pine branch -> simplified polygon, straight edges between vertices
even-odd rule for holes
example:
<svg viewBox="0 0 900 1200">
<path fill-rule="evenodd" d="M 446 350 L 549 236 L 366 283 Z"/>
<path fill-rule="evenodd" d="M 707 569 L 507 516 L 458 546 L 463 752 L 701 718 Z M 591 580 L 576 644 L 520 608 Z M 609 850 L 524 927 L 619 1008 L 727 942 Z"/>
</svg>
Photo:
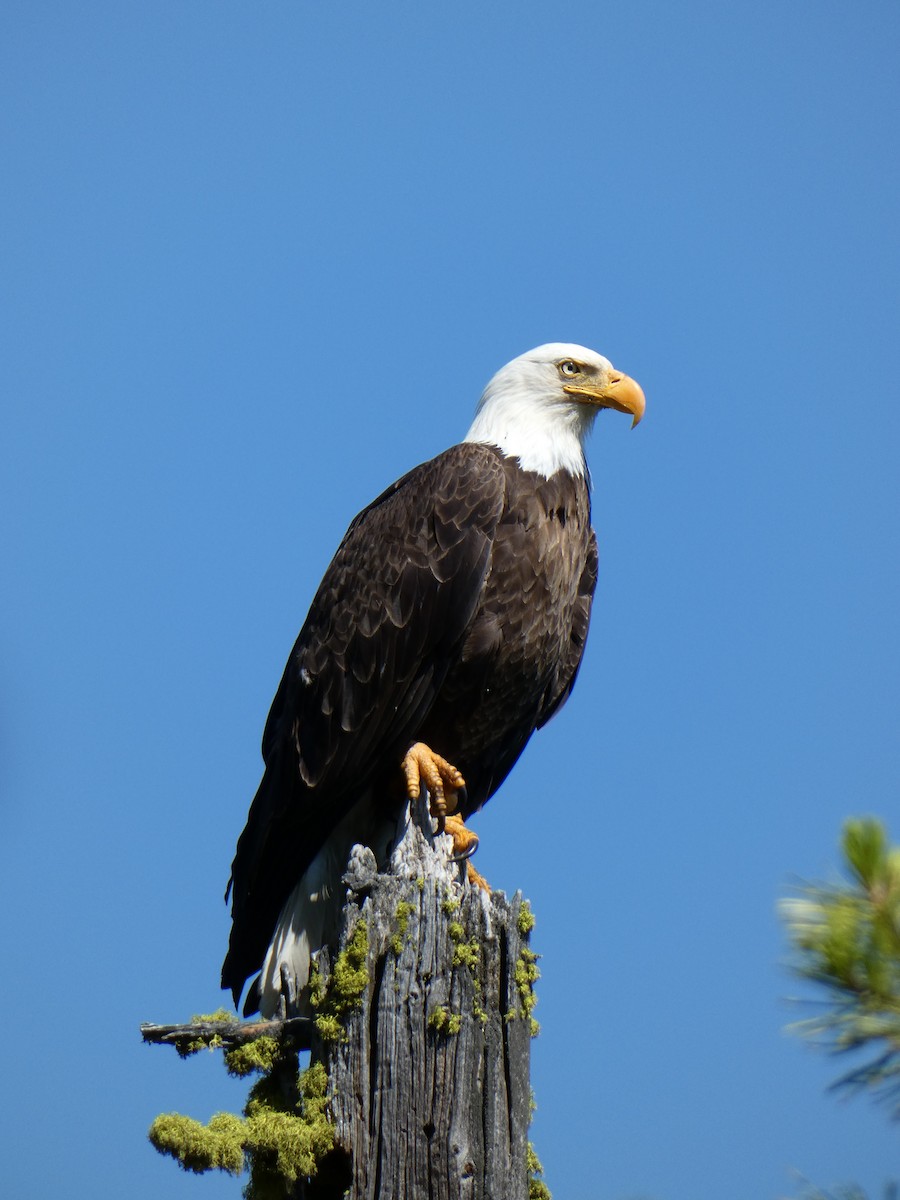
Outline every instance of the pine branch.
<svg viewBox="0 0 900 1200">
<path fill-rule="evenodd" d="M 823 1012 L 790 1026 L 791 1031 L 808 1038 L 834 1054 L 875 1050 L 875 1057 L 836 1080 L 834 1088 L 875 1091 L 891 1107 L 894 1118 L 900 1120 L 900 849 L 890 847 L 885 827 L 872 818 L 858 818 L 845 823 L 842 844 L 848 883 L 807 885 L 798 897 L 782 901 L 780 908 L 794 950 L 793 972 L 826 992 Z"/>
</svg>

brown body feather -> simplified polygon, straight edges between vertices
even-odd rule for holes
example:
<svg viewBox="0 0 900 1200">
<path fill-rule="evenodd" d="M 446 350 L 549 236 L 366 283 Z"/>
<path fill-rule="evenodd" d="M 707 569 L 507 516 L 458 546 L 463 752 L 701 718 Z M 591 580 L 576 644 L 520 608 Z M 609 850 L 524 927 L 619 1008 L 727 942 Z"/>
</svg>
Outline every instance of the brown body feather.
<svg viewBox="0 0 900 1200">
<path fill-rule="evenodd" d="M 232 865 L 233 927 L 221 983 L 239 996 L 247 977 L 260 967 L 284 902 L 339 820 L 365 794 L 384 804 L 397 794 L 400 761 L 411 743 L 421 739 L 461 770 L 468 784 L 463 816 L 477 810 L 501 784 L 535 730 L 551 717 L 571 691 L 586 639 L 598 563 L 586 480 L 561 471 L 546 479 L 485 445 L 463 442 L 415 469 L 385 491 L 353 521 L 324 577 L 290 657 L 262 738 L 265 769 Z"/>
</svg>

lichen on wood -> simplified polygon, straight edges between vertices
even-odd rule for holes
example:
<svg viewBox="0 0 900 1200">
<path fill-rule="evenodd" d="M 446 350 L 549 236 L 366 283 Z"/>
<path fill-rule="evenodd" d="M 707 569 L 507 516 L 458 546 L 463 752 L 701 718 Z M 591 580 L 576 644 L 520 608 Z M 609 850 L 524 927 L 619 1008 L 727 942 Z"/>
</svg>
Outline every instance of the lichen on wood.
<svg viewBox="0 0 900 1200">
<path fill-rule="evenodd" d="M 530 1117 L 530 1022 L 504 1019 L 511 1010 L 525 1017 L 533 1004 L 533 959 L 526 960 L 528 980 L 516 977 L 533 919 L 519 896 L 512 898 L 467 885 L 464 865 L 449 861 L 449 843 L 422 832 L 422 824 L 411 821 L 389 866 L 347 897 L 340 947 L 324 949 L 317 957 L 318 988 L 328 994 L 336 966 L 362 920 L 368 932 L 367 985 L 358 1005 L 344 1015 L 341 1040 L 314 1034 L 312 1056 L 327 1066 L 335 1131 L 335 1153 L 344 1154 L 346 1194 L 353 1200 L 417 1200 L 425 1194 L 437 1200 L 529 1200 L 527 1133 Z M 300 1187 L 296 1196 L 314 1195 Z"/>
<path fill-rule="evenodd" d="M 275 1022 L 205 1022 L 196 1027 L 144 1027 L 147 1040 L 170 1041 L 193 1052 L 205 1046 L 222 1046 L 232 1074 L 259 1073 L 242 1116 L 218 1114 L 206 1126 L 174 1113 L 158 1118 L 150 1134 L 155 1145 L 190 1170 L 250 1168 L 249 1200 L 421 1200 L 547 1200 L 539 1165 L 526 1139 L 532 1111 L 529 1072 L 537 957 L 527 944 L 535 920 L 526 902 L 468 885 L 463 864 L 452 861 L 450 839 L 432 835 L 424 799 L 416 821 L 406 818 L 389 864 L 382 871 L 348 872 L 339 944 L 322 948 L 314 957 L 307 999 L 312 1016 Z M 311 1046 L 310 1068 L 298 1073 L 297 1048 Z"/>
<path fill-rule="evenodd" d="M 346 1038 L 344 1026 L 348 1014 L 360 1006 L 368 984 L 367 954 L 368 948 L 368 931 L 365 919 L 358 919 L 355 924 L 352 933 L 336 958 L 327 983 L 323 981 L 320 969 L 316 963 L 316 975 L 310 990 L 310 1002 L 317 1014 L 314 1019 L 314 1025 L 321 1039 L 326 1042 L 337 1041 Z"/>
<path fill-rule="evenodd" d="M 320 1062 L 299 1073 L 296 1053 L 280 1047 L 270 1039 L 258 1039 L 270 1043 L 253 1056 L 254 1041 L 227 1052 L 241 1057 L 236 1069 L 233 1062 L 228 1068 L 241 1076 L 255 1070 L 263 1073 L 251 1090 L 242 1117 L 229 1113 L 217 1113 L 207 1125 L 178 1113 L 162 1114 L 154 1120 L 149 1132 L 150 1142 L 162 1153 L 172 1156 L 184 1169 L 198 1174 L 216 1168 L 237 1175 L 249 1167 L 250 1179 L 244 1195 L 250 1200 L 285 1198 L 300 1177 L 313 1178 L 319 1161 L 334 1147 L 334 1129 L 326 1114 L 328 1075 Z"/>
</svg>

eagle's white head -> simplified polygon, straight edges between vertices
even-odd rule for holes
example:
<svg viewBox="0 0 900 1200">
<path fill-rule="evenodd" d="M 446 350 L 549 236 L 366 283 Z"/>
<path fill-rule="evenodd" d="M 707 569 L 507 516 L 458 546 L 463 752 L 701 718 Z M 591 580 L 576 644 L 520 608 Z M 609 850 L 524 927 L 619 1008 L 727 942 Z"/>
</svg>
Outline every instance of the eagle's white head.
<svg viewBox="0 0 900 1200">
<path fill-rule="evenodd" d="M 582 476 L 586 470 L 583 445 L 600 408 L 611 408 L 631 414 L 635 426 L 644 414 L 645 402 L 643 391 L 633 379 L 615 370 L 607 358 L 578 344 L 550 343 L 538 347 L 512 360 L 491 379 L 484 391 L 465 441 L 492 444 L 506 455 L 517 458 L 522 467 L 548 477 L 560 469 Z"/>
</svg>

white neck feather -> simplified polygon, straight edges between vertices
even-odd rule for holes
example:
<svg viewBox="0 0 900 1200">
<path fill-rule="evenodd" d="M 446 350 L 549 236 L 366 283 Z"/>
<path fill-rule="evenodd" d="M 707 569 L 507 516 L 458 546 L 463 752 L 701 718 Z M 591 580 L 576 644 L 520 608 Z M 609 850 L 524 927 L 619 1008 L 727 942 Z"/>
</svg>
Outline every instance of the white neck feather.
<svg viewBox="0 0 900 1200">
<path fill-rule="evenodd" d="M 506 456 L 516 458 L 523 469 L 536 472 L 548 478 L 559 470 L 565 470 L 576 476 L 582 476 L 587 472 L 582 440 L 586 432 L 583 412 L 576 414 L 568 421 L 548 419 L 549 413 L 526 408 L 523 412 L 514 401 L 499 402 L 480 408 L 464 440 L 496 446 Z"/>
<path fill-rule="evenodd" d="M 548 477 L 560 470 L 565 470 L 576 476 L 584 476 L 587 472 L 584 450 L 584 442 L 593 424 L 597 410 L 565 395 L 561 390 L 556 368 L 546 360 L 546 351 L 567 350 L 571 348 L 553 344 L 517 358 L 500 370 L 488 384 L 480 400 L 473 423 L 464 441 L 496 445 L 504 455 L 516 458 L 523 468 Z M 585 354 L 591 353 L 580 347 L 571 347 Z"/>
</svg>

